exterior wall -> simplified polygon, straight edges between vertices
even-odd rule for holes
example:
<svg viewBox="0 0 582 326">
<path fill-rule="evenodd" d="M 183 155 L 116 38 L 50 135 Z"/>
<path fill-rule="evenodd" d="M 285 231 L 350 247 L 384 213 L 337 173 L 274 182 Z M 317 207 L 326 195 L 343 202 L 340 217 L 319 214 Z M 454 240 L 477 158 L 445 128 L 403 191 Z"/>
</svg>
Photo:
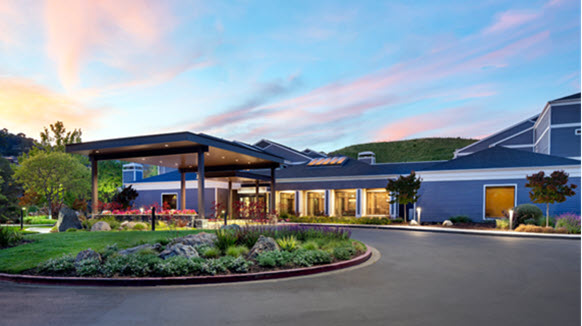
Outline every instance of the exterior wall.
<svg viewBox="0 0 582 326">
<path fill-rule="evenodd" d="M 534 152 L 538 153 L 547 154 L 549 155 L 550 149 L 550 131 L 549 129 L 542 135 L 536 135 L 536 137 L 538 137 L 534 146 Z"/>
<path fill-rule="evenodd" d="M 459 156 L 466 155 L 489 148 L 491 146 L 496 143 L 500 142 L 531 127 L 533 124 L 530 120 L 526 120 L 516 125 L 491 136 L 469 146 L 464 149 L 457 152 L 456 154 Z M 531 144 L 531 138 L 530 141 Z"/>
<path fill-rule="evenodd" d="M 581 120 L 580 112 L 581 113 L 581 104 L 571 104 L 569 105 L 552 105 L 551 116 L 551 124 L 554 125 L 559 124 L 574 123 L 578 122 L 579 124 Z"/>
<path fill-rule="evenodd" d="M 476 222 L 482 222 L 484 219 L 484 185 L 507 185 L 516 184 L 516 204 L 532 203 L 529 197 L 529 188 L 525 187 L 526 180 L 523 178 L 518 179 L 480 180 L 476 181 L 447 181 L 423 182 L 419 191 L 420 197 L 416 207 L 422 207 L 422 221 L 429 222 L 440 222 L 453 216 L 462 215 L 467 216 Z M 570 182 L 578 186 L 576 195 L 567 199 L 565 203 L 550 205 L 550 214 L 555 215 L 567 212 L 573 212 L 579 214 L 581 210 L 580 203 L 581 198 L 580 193 L 580 177 L 570 178 Z M 545 212 L 545 205 L 538 205 Z"/>
<path fill-rule="evenodd" d="M 556 128 L 551 128 L 551 154 L 553 155 L 565 157 L 580 157 L 581 153 L 580 151 L 581 143 L 580 135 L 575 135 L 575 130 L 580 128 L 579 125 L 578 127 Z"/>
<path fill-rule="evenodd" d="M 126 171 L 122 171 L 122 180 L 124 185 L 128 183 L 144 179 L 143 178 L 143 171 L 141 170 L 124 170 Z"/>
<path fill-rule="evenodd" d="M 504 141 L 499 143 L 499 145 L 505 146 L 510 145 L 531 145 L 534 136 L 533 135 L 533 129 L 529 130 Z"/>
<path fill-rule="evenodd" d="M 155 203 L 161 204 L 161 198 L 162 194 L 176 193 L 178 197 L 178 208 L 181 209 L 180 204 L 181 192 L 179 188 L 174 189 L 154 190 L 138 190 L 139 195 L 135 201 L 133 206 L 138 208 L 151 205 Z M 186 189 L 186 209 L 193 209 L 198 210 L 198 197 L 197 189 Z M 215 188 L 205 188 L 205 210 L 206 215 L 210 215 L 212 212 L 212 202 L 215 201 Z"/>
</svg>

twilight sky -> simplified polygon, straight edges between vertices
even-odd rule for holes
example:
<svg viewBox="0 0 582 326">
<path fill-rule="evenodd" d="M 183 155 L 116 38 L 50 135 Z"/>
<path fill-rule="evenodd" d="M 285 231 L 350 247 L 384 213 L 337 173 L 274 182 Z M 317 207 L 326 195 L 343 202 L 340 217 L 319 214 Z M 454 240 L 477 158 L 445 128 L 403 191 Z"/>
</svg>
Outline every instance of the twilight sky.
<svg viewBox="0 0 582 326">
<path fill-rule="evenodd" d="M 482 137 L 540 112 L 547 101 L 580 91 L 580 2 L 575 0 L 514 1 L 498 0 L 464 1 L 200 1 L 82 1 L 0 0 L 0 126 L 37 138 L 41 128 L 60 119 L 69 128 L 83 128 L 83 141 L 165 132 L 189 130 L 253 143 L 265 137 L 300 149 L 307 147 L 328 152 L 355 143 L 435 136 Z"/>
</svg>

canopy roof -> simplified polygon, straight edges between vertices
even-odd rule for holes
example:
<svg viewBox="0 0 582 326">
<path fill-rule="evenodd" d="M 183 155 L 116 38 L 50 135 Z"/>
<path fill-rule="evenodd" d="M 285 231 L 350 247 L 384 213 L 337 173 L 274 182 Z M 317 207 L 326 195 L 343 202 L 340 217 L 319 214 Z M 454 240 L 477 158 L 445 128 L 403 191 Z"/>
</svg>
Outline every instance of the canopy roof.
<svg viewBox="0 0 582 326">
<path fill-rule="evenodd" d="M 188 171 L 196 171 L 198 166 L 197 152 L 201 151 L 205 153 L 204 165 L 207 172 L 216 171 L 231 171 L 275 167 L 284 162 L 283 158 L 267 153 L 256 147 L 240 142 L 225 140 L 201 133 L 183 132 L 121 138 L 71 144 L 66 146 L 66 152 L 90 156 L 96 160 L 121 160 L 131 162 L 176 168 Z"/>
</svg>

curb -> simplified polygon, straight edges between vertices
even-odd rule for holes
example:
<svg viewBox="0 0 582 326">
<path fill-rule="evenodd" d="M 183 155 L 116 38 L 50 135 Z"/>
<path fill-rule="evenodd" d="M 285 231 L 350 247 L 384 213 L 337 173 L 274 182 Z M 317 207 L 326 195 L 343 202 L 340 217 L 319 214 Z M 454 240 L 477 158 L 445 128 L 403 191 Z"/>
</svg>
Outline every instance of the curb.
<svg viewBox="0 0 582 326">
<path fill-rule="evenodd" d="M 354 224 L 309 223 L 286 223 L 288 224 L 292 224 L 304 226 L 316 225 L 317 226 L 327 226 L 351 228 L 369 229 L 388 230 L 398 230 L 423 232 L 446 233 L 466 234 L 503 237 L 524 238 L 562 239 L 563 240 L 581 240 L 581 235 L 577 234 L 562 234 L 540 233 L 532 233 L 509 231 L 491 231 L 479 230 L 457 229 L 448 229 L 436 227 L 408 226 L 376 225 Z"/>
<path fill-rule="evenodd" d="M 241 282 L 285 278 L 299 276 L 304 276 L 343 269 L 364 263 L 372 256 L 372 249 L 367 245 L 367 251 L 363 254 L 350 260 L 324 265 L 276 271 L 242 274 L 238 274 L 211 276 L 164 277 L 128 278 L 100 278 L 78 277 L 56 277 L 10 274 L 0 273 L 0 280 L 20 283 L 50 285 L 85 286 L 156 286 L 179 285 L 209 284 Z"/>
</svg>

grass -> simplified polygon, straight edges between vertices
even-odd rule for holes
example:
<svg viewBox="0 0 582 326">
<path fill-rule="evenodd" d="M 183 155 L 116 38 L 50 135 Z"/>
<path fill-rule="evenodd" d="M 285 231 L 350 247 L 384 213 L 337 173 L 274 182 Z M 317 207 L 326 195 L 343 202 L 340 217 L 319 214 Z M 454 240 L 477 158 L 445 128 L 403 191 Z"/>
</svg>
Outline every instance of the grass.
<svg viewBox="0 0 582 326">
<path fill-rule="evenodd" d="M 117 244 L 120 249 L 132 247 L 144 243 L 153 243 L 158 242 L 163 239 L 172 238 L 189 234 L 201 232 L 201 230 L 190 230 L 188 231 L 158 231 L 154 232 L 148 231 L 141 232 L 135 231 L 103 232 L 67 232 L 59 233 L 26 235 L 25 240 L 33 240 L 35 242 L 25 244 L 10 248 L 0 250 L 0 272 L 11 273 L 18 273 L 36 267 L 39 263 L 52 258 L 60 257 L 65 254 L 75 255 L 80 251 L 91 248 L 97 251 L 103 250 L 108 245 Z"/>
<path fill-rule="evenodd" d="M 375 152 L 377 163 L 400 162 L 443 160 L 452 159 L 455 150 L 466 146 L 476 141 L 475 139 L 452 138 L 422 138 L 418 139 L 388 142 L 381 142 L 352 145 L 332 152 L 334 154 L 344 155 L 353 158 L 357 158 L 358 153 L 364 151 L 370 151 Z"/>
<path fill-rule="evenodd" d="M 25 217 L 24 219 L 24 223 L 27 224 L 31 225 L 38 224 L 54 224 L 58 221 L 55 219 L 48 219 L 48 217 L 46 216 L 31 216 L 29 217 Z"/>
</svg>

